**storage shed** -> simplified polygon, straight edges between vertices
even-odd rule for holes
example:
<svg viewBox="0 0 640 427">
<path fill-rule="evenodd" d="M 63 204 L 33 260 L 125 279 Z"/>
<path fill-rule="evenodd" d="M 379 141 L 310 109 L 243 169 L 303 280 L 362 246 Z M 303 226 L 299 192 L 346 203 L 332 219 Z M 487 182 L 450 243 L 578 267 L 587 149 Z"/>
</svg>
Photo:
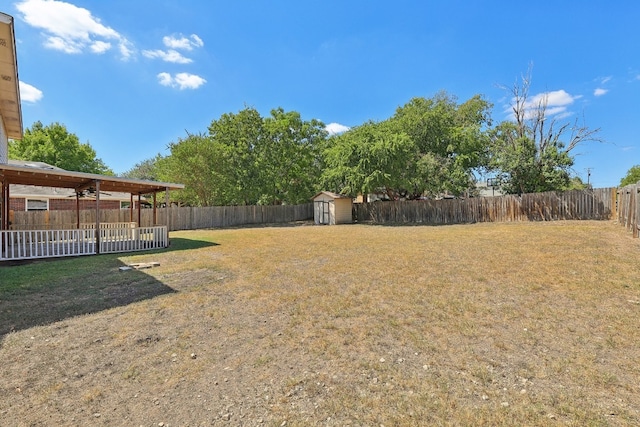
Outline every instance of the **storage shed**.
<svg viewBox="0 0 640 427">
<path fill-rule="evenodd" d="M 352 223 L 352 197 L 325 191 L 319 193 L 312 198 L 314 206 L 314 220 L 315 224 L 326 224 L 330 225 Z"/>
</svg>

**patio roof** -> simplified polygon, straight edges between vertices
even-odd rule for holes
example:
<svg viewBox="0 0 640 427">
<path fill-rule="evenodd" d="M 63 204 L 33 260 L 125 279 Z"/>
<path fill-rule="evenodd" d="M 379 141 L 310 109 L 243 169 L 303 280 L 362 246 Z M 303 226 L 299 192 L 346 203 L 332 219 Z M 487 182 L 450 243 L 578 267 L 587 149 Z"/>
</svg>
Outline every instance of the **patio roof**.
<svg viewBox="0 0 640 427">
<path fill-rule="evenodd" d="M 95 189 L 98 180 L 100 191 L 122 192 L 139 195 L 156 193 L 162 191 L 184 189 L 184 184 L 169 183 L 125 178 L 118 177 L 70 171 L 29 166 L 23 166 L 7 164 L 0 164 L 0 180 L 7 184 L 18 184 L 62 188 L 68 188 L 80 191 L 91 188 Z"/>
<path fill-rule="evenodd" d="M 5 130 L 8 138 L 17 139 L 22 139 L 23 132 L 17 62 L 13 22 L 13 18 L 9 15 L 0 12 L 0 117 L 4 120 Z"/>
</svg>

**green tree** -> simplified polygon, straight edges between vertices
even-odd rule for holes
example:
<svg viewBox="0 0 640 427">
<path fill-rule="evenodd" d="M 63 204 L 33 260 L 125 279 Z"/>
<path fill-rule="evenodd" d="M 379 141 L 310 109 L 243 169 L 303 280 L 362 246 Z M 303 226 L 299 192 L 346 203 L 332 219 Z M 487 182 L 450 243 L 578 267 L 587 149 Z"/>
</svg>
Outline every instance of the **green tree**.
<svg viewBox="0 0 640 427">
<path fill-rule="evenodd" d="M 397 132 L 409 135 L 416 145 L 422 167 L 418 168 L 420 175 L 415 178 L 421 184 L 416 188 L 432 195 L 447 193 L 460 195 L 473 186 L 474 177 L 473 172 L 486 165 L 488 160 L 488 138 L 485 130 L 491 124 L 490 111 L 492 105 L 480 95 L 476 95 L 462 104 L 458 104 L 457 98 L 445 92 L 441 92 L 432 98 L 414 98 L 398 109 L 391 120 Z"/>
<path fill-rule="evenodd" d="M 569 184 L 566 190 L 586 190 L 591 188 L 591 184 L 588 184 L 583 181 L 579 176 L 573 176 L 570 180 Z"/>
<path fill-rule="evenodd" d="M 398 197 L 398 192 L 404 193 L 410 189 L 416 191 L 414 187 L 416 183 L 415 179 L 419 158 L 415 143 L 406 133 L 396 133 L 389 122 L 374 123 L 369 122 L 340 135 L 333 136 L 324 151 L 324 158 L 325 168 L 322 177 L 322 181 L 325 187 L 341 193 L 351 195 L 384 192 L 391 198 Z"/>
<path fill-rule="evenodd" d="M 156 157 L 144 160 L 138 163 L 131 169 L 123 173 L 122 176 L 126 178 L 129 178 L 145 180 L 160 180 L 159 175 L 158 165 L 164 158 L 159 154 L 157 154 Z"/>
<path fill-rule="evenodd" d="M 262 182 L 257 164 L 257 147 L 261 145 L 264 138 L 263 120 L 258 111 L 253 108 L 248 107 L 236 113 L 225 113 L 218 119 L 212 121 L 209 127 L 209 139 L 213 142 L 215 155 L 218 160 L 215 165 L 215 174 L 222 179 L 217 185 L 223 187 L 218 191 L 217 204 L 244 205 L 256 204 L 260 198 Z"/>
<path fill-rule="evenodd" d="M 297 112 L 285 112 L 282 108 L 274 109 L 269 117 L 264 118 L 253 108 L 248 107 L 236 113 L 226 113 L 211 122 L 207 134 L 191 135 L 169 144 L 170 155 L 160 158 L 152 169 L 162 180 L 183 183 L 188 187 L 179 195 L 184 203 L 198 205 L 292 204 L 306 202 L 313 196 L 321 169 L 320 148 L 327 136 L 323 123 L 316 120 L 304 121 Z M 142 164 L 134 171 L 138 173 L 148 165 Z"/>
<path fill-rule="evenodd" d="M 9 158 L 17 160 L 36 161 L 44 162 L 57 167 L 70 171 L 84 172 L 109 175 L 113 175 L 113 171 L 105 165 L 103 161 L 96 157 L 96 153 L 89 143 L 80 143 L 79 138 L 74 134 L 69 132 L 63 124 L 55 123 L 45 126 L 38 120 L 32 127 L 25 130 L 22 140 L 10 140 L 9 145 Z"/>
<path fill-rule="evenodd" d="M 621 179 L 620 183 L 620 187 L 622 187 L 640 182 L 640 165 L 634 165 L 628 170 L 626 176 Z"/>
<path fill-rule="evenodd" d="M 319 120 L 304 121 L 297 111 L 286 112 L 281 108 L 271 110 L 270 116 L 264 119 L 263 126 L 265 134 L 256 148 L 257 152 L 257 166 L 262 188 L 259 203 L 266 204 L 273 204 L 286 203 L 295 204 L 308 202 L 317 188 L 321 169 L 320 151 L 324 141 L 327 137 L 324 124 Z"/>
<path fill-rule="evenodd" d="M 224 174 L 224 148 L 217 144 L 209 137 L 203 134 L 188 134 L 186 138 L 182 138 L 169 144 L 170 156 L 158 159 L 154 170 L 163 181 L 179 182 L 186 186 L 175 196 L 178 201 L 193 206 L 212 206 L 218 204 L 224 204 L 228 197 L 229 185 L 227 178 Z"/>
<path fill-rule="evenodd" d="M 502 181 L 504 192 L 517 194 L 563 190 L 571 187 L 571 168 L 574 162 L 571 152 L 580 144 L 587 141 L 599 141 L 597 134 L 599 130 L 592 130 L 575 122 L 558 123 L 547 110 L 548 94 L 532 100 L 528 95 L 531 80 L 530 69 L 528 74 L 522 78 L 521 84 L 517 84 L 511 89 L 513 120 L 502 122 L 491 133 L 489 169 L 497 172 L 497 177 Z"/>
<path fill-rule="evenodd" d="M 326 168 L 322 178 L 324 183 L 349 194 L 384 191 L 391 198 L 406 198 L 411 199 L 426 195 L 436 196 L 445 193 L 461 195 L 473 187 L 474 171 L 487 164 L 488 140 L 486 128 L 490 123 L 490 104 L 478 95 L 461 104 L 457 104 L 457 99 L 444 91 L 431 98 L 414 98 L 396 111 L 393 117 L 380 123 L 370 122 L 331 139 L 328 148 L 324 151 Z"/>
</svg>

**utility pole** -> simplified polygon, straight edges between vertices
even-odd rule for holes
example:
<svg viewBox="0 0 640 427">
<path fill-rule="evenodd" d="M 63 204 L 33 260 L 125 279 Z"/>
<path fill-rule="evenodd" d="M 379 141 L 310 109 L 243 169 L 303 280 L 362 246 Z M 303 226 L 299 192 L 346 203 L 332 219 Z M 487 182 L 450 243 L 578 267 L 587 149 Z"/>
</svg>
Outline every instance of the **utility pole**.
<svg viewBox="0 0 640 427">
<path fill-rule="evenodd" d="M 593 168 L 592 167 L 588 167 L 587 169 L 586 167 L 587 175 L 587 186 L 590 187 L 590 180 L 591 172 Z"/>
</svg>

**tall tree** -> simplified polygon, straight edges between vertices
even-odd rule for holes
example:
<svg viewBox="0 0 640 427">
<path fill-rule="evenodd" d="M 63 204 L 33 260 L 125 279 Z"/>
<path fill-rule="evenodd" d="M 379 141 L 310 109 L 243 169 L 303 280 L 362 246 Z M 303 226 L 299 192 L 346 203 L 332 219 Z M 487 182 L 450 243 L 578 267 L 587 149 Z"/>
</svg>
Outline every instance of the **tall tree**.
<svg viewBox="0 0 640 427">
<path fill-rule="evenodd" d="M 634 165 L 628 170 L 626 176 L 621 179 L 620 183 L 620 187 L 622 187 L 640 182 L 640 165 Z"/>
<path fill-rule="evenodd" d="M 473 172 L 487 164 L 488 142 L 486 130 L 491 123 L 490 112 L 491 104 L 480 95 L 476 95 L 460 105 L 456 97 L 445 92 L 440 92 L 432 98 L 414 98 L 398 109 L 391 120 L 395 125 L 398 132 L 403 132 L 410 136 L 416 145 L 422 166 L 421 173 L 422 190 L 431 195 L 446 193 L 460 195 L 473 186 L 474 177 Z"/>
<path fill-rule="evenodd" d="M 473 172 L 486 164 L 488 140 L 485 129 L 490 123 L 490 104 L 478 95 L 461 104 L 452 95 L 442 92 L 431 98 L 414 98 L 398 109 L 392 118 L 379 123 L 370 122 L 331 139 L 325 152 L 326 169 L 323 175 L 324 182 L 346 193 L 385 191 L 391 198 L 416 198 L 424 195 L 435 196 L 445 193 L 461 195 L 473 186 Z"/>
<path fill-rule="evenodd" d="M 134 165 L 134 167 L 127 171 L 122 174 L 123 177 L 136 179 L 149 180 L 159 180 L 160 173 L 158 167 L 163 158 L 159 153 L 155 157 L 141 161 Z"/>
<path fill-rule="evenodd" d="M 223 172 L 224 168 L 224 147 L 217 144 L 209 137 L 203 134 L 188 134 L 186 138 L 182 138 L 169 144 L 170 155 L 160 159 L 156 165 L 156 171 L 159 177 L 166 181 L 173 181 L 185 184 L 185 188 L 175 197 L 179 197 L 179 201 L 193 206 L 212 206 L 218 204 L 224 204 L 229 196 L 229 184 Z"/>
<path fill-rule="evenodd" d="M 159 160 L 153 169 L 165 180 L 184 183 L 187 189 L 181 193 L 182 201 L 189 204 L 206 205 L 290 204 L 306 202 L 313 196 L 320 173 L 320 147 L 326 138 L 323 122 L 315 120 L 304 121 L 297 112 L 286 112 L 282 108 L 274 109 L 268 118 L 264 118 L 253 108 L 248 107 L 236 113 L 226 113 L 211 122 L 207 134 L 189 135 L 185 138 L 169 144 L 170 155 Z"/>
<path fill-rule="evenodd" d="M 548 93 L 532 99 L 529 95 L 531 80 L 531 69 L 511 90 L 513 120 L 503 122 L 492 131 L 490 169 L 495 170 L 503 185 L 503 190 L 509 193 L 528 193 L 568 189 L 571 179 L 571 168 L 574 162 L 571 152 L 579 145 L 587 141 L 599 141 L 598 135 L 599 129 L 593 130 L 584 125 L 579 124 L 577 119 L 573 122 L 559 123 L 548 109 Z"/>
<path fill-rule="evenodd" d="M 30 127 L 25 130 L 22 140 L 10 140 L 9 145 L 9 158 L 17 160 L 40 161 L 66 170 L 109 175 L 113 175 L 113 171 L 105 165 L 103 161 L 96 157 L 96 153 L 89 143 L 81 143 L 78 137 L 74 134 L 69 132 L 63 124 L 55 123 L 45 126 L 38 120 Z"/>
<path fill-rule="evenodd" d="M 260 203 L 269 204 L 289 203 L 294 204 L 307 202 L 313 195 L 318 184 L 317 180 L 321 172 L 320 165 L 320 149 L 327 136 L 324 124 L 317 120 L 304 121 L 298 112 L 292 111 L 286 112 L 281 108 L 271 110 L 270 116 L 264 119 L 264 128 L 265 134 L 257 148 L 257 165 L 262 184 Z"/>
<path fill-rule="evenodd" d="M 384 192 L 391 198 L 399 197 L 399 193 L 410 191 L 415 191 L 416 182 L 415 178 L 417 166 L 419 159 L 415 144 L 411 138 L 405 133 L 397 133 L 388 121 L 379 123 L 369 122 L 340 135 L 333 136 L 324 151 L 325 168 L 322 177 L 322 181 L 325 187 L 341 193 L 351 195 Z"/>
<path fill-rule="evenodd" d="M 225 187 L 220 191 L 219 204 L 230 204 L 239 205 L 256 204 L 260 197 L 261 182 L 259 170 L 257 166 L 257 147 L 261 145 L 264 138 L 263 119 L 256 109 L 248 107 L 236 113 L 225 113 L 218 119 L 212 121 L 209 127 L 209 137 L 215 148 L 215 154 L 218 158 L 215 167 L 215 174 L 224 178 L 218 185 L 222 185 Z"/>
</svg>

